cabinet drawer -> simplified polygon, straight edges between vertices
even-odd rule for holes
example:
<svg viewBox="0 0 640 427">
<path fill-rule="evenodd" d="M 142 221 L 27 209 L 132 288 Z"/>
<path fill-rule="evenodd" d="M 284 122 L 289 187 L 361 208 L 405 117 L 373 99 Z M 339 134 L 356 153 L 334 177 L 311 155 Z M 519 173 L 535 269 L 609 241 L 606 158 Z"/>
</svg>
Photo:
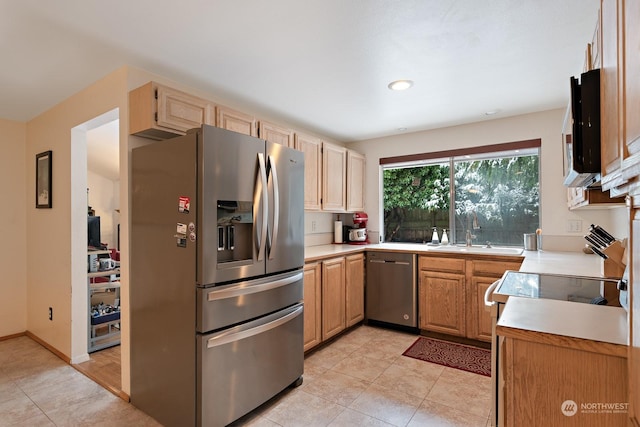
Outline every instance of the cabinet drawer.
<svg viewBox="0 0 640 427">
<path fill-rule="evenodd" d="M 485 275 L 492 276 L 501 277 L 506 270 L 519 270 L 521 262 L 490 261 L 477 260 L 472 260 L 472 275 Z"/>
<path fill-rule="evenodd" d="M 419 268 L 422 270 L 438 271 L 449 272 L 464 273 L 465 269 L 465 259 L 461 258 L 432 257 L 424 256 L 420 256 L 419 263 Z"/>
</svg>

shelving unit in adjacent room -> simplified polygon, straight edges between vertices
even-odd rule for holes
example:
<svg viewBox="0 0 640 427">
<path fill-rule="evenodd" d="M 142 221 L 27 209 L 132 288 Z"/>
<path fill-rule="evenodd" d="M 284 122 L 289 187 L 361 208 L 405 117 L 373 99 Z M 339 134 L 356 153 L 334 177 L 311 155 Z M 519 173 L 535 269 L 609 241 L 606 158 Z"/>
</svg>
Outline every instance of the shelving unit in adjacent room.
<svg viewBox="0 0 640 427">
<path fill-rule="evenodd" d="M 109 270 L 90 272 L 87 273 L 88 293 L 88 352 L 90 353 L 120 344 L 120 284 L 119 280 L 120 272 L 119 268 Z M 110 253 L 107 251 L 91 251 L 90 254 L 96 255 L 100 252 Z"/>
</svg>

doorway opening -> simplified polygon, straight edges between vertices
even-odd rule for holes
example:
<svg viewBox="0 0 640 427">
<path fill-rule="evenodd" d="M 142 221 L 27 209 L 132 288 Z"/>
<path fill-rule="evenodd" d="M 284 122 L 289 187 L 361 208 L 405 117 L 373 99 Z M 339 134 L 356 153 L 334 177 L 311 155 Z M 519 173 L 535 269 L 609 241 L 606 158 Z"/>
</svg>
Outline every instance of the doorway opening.
<svg viewBox="0 0 640 427">
<path fill-rule="evenodd" d="M 116 340 L 105 343 L 94 339 L 101 325 L 92 320 L 92 310 L 100 303 L 111 312 L 120 305 L 119 292 L 115 292 L 116 288 L 105 287 L 105 292 L 96 295 L 92 282 L 97 280 L 91 276 L 102 275 L 116 284 L 120 271 L 115 269 L 119 254 L 120 194 L 120 165 L 119 110 L 117 108 L 75 127 L 71 131 L 71 213 L 72 235 L 71 249 L 72 289 L 72 302 L 71 363 L 84 372 L 83 367 L 90 366 L 94 369 L 107 369 L 110 382 L 117 380 L 116 388 L 121 388 L 119 337 L 120 322 L 109 322 L 110 337 Z M 112 363 L 108 366 L 93 361 L 95 354 L 108 348 Z M 88 250 L 90 243 L 98 242 L 101 255 L 89 256 Z M 100 372 L 94 372 L 90 377 L 99 382 Z M 96 221 L 88 221 L 92 218 L 99 218 L 99 227 L 95 228 Z M 95 227 L 90 231 L 88 226 L 91 222 Z M 88 242 L 91 237 L 96 242 Z"/>
</svg>

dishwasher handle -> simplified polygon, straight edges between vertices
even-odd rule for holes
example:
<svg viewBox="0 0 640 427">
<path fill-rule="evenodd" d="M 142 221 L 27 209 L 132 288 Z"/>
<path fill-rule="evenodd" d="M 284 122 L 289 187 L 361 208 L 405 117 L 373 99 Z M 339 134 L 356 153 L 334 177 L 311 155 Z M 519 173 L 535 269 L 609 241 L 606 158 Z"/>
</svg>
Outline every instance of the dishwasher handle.
<svg viewBox="0 0 640 427">
<path fill-rule="evenodd" d="M 388 264 L 407 265 L 411 265 L 411 263 L 410 262 L 400 261 L 382 260 L 378 259 L 374 259 L 369 261 L 372 263 L 378 263 L 383 264 L 387 263 Z"/>
</svg>

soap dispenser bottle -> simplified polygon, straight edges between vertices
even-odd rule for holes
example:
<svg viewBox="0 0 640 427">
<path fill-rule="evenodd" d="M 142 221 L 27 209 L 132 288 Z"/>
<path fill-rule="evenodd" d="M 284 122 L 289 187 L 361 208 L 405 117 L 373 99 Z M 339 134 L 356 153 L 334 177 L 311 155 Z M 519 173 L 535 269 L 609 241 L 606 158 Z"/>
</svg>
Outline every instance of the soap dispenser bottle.
<svg viewBox="0 0 640 427">
<path fill-rule="evenodd" d="M 446 245 L 449 243 L 448 237 L 446 231 L 447 230 L 443 228 L 442 236 L 441 240 L 441 244 Z"/>
<path fill-rule="evenodd" d="M 437 245 L 440 243 L 436 227 L 433 227 L 432 241 L 431 242 L 432 244 Z"/>
</svg>

